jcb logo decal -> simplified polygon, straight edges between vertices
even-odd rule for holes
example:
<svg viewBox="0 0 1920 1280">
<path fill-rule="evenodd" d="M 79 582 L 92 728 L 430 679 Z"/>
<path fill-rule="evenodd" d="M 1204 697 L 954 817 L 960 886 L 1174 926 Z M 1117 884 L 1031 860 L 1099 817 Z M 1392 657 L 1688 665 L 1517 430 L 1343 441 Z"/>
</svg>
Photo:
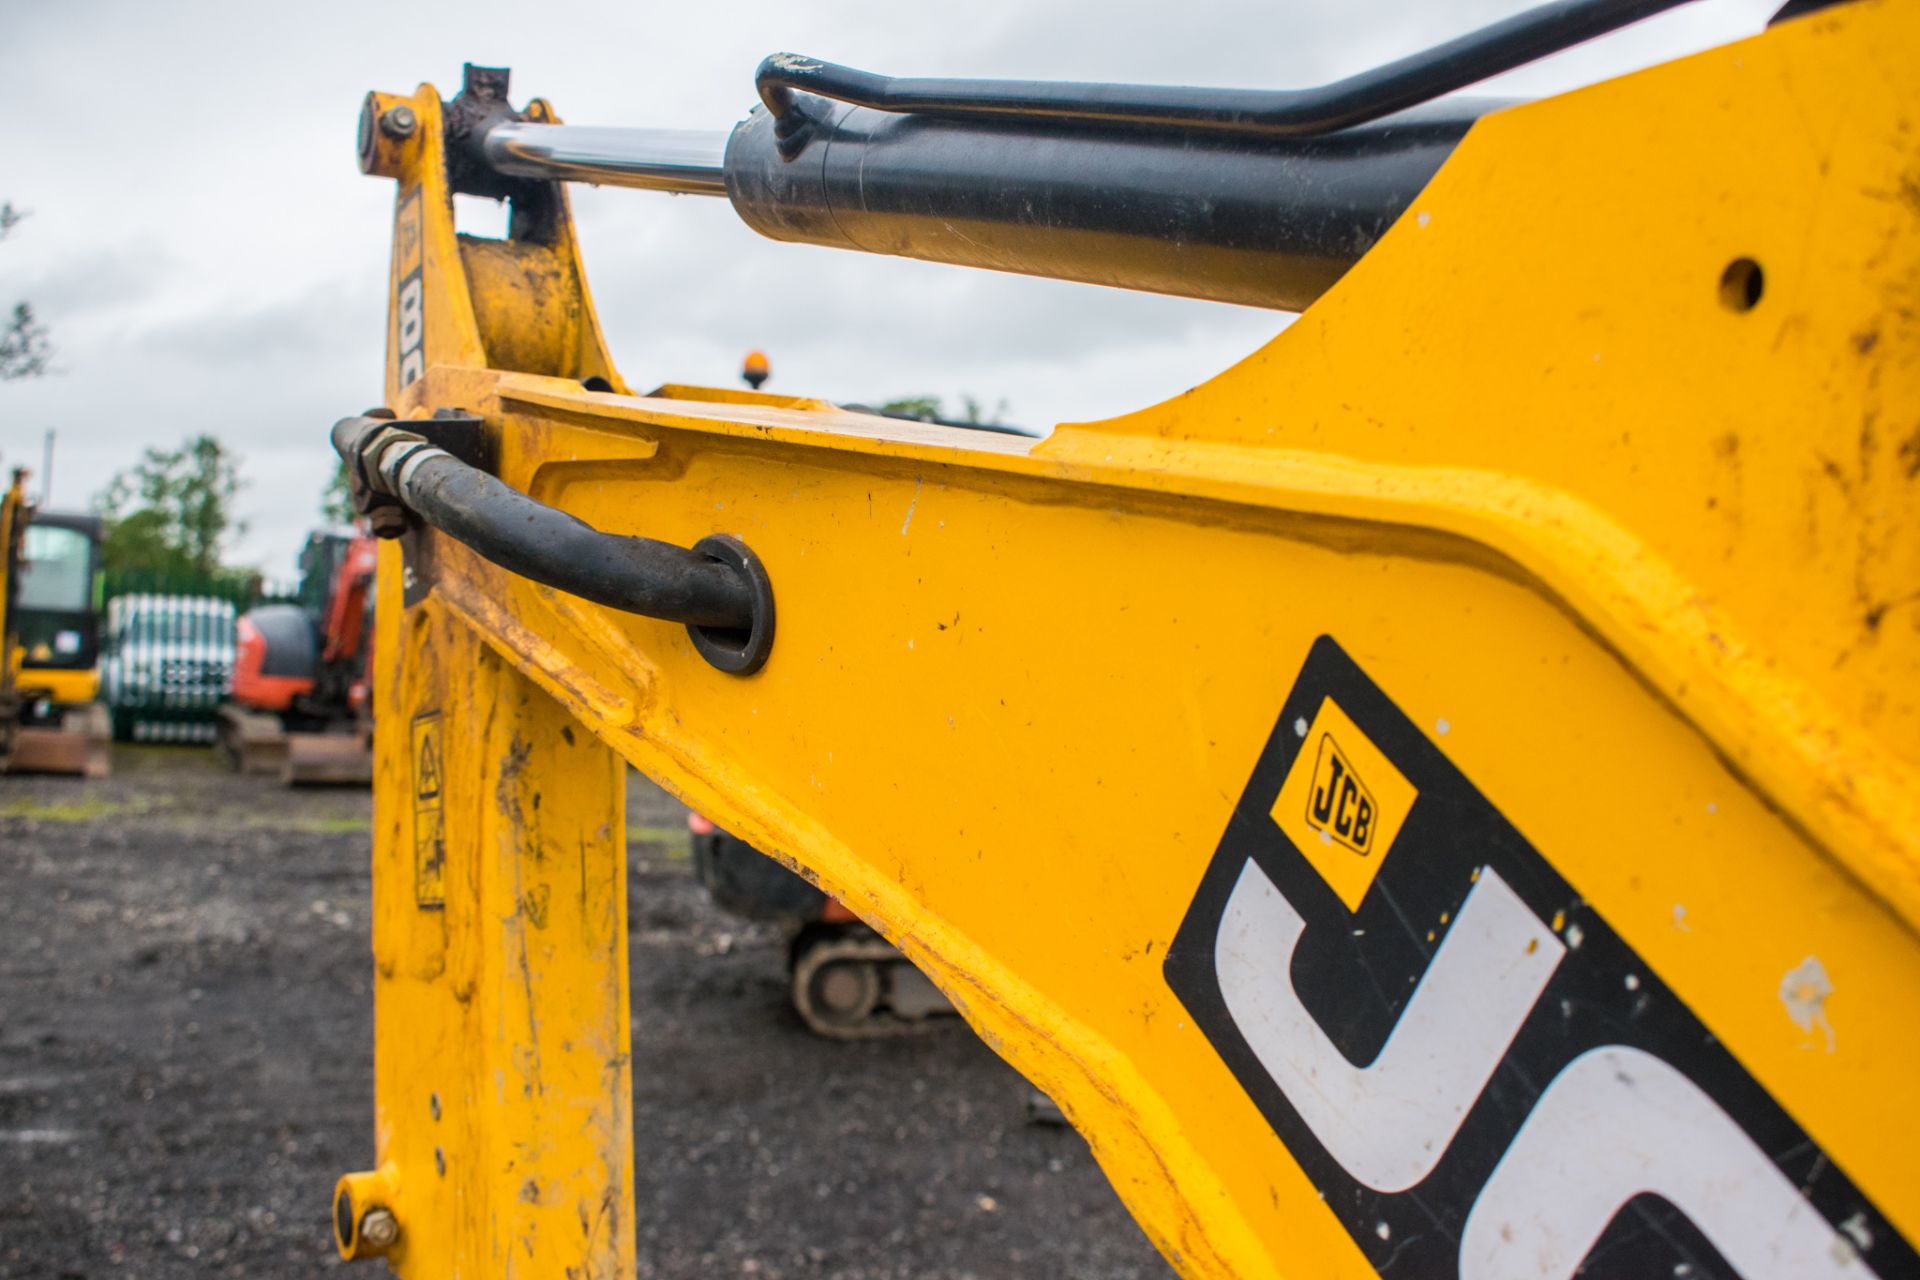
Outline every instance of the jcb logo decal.
<svg viewBox="0 0 1920 1280">
<path fill-rule="evenodd" d="M 1330 733 L 1321 737 L 1307 820 L 1311 825 L 1362 856 L 1369 852 L 1376 811 L 1372 797 Z"/>
<path fill-rule="evenodd" d="M 1402 773 L 1348 715 L 1335 698 L 1324 696 L 1308 718 L 1297 716 L 1287 726 L 1301 747 L 1270 811 L 1273 820 L 1352 911 L 1358 908 L 1419 794 Z"/>
<path fill-rule="evenodd" d="M 1379 1273 L 1477 1280 L 1646 1280 L 1887 1280 L 1920 1278 L 1920 1255 L 1646 964 L 1329 638 L 1316 642 L 1165 961 L 1166 980 Z"/>
</svg>

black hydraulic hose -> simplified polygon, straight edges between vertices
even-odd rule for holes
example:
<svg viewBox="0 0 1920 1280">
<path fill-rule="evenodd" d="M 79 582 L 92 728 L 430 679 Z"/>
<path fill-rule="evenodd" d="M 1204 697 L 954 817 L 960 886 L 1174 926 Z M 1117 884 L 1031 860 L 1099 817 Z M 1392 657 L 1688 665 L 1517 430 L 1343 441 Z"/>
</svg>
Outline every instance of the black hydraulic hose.
<svg viewBox="0 0 1920 1280">
<path fill-rule="evenodd" d="M 504 569 L 591 601 L 633 613 L 693 625 L 743 629 L 751 623 L 750 588 L 733 568 L 692 550 L 648 538 L 604 533 L 555 508 L 549 507 L 445 453 L 420 459 L 406 481 L 404 499 L 425 521 Z"/>
<path fill-rule="evenodd" d="M 545 505 L 444 450 L 408 428 L 434 425 L 356 416 L 339 421 L 332 430 L 332 442 L 349 467 L 357 492 L 397 501 L 429 525 L 512 573 L 608 607 L 687 625 L 703 655 L 724 670 L 747 675 L 765 660 L 773 626 L 771 589 L 756 557 L 736 540 L 716 534 L 690 549 L 648 538 L 605 533 L 556 508 Z"/>
<path fill-rule="evenodd" d="M 1230 133 L 1300 137 L 1326 134 L 1402 111 L 1688 2 L 1692 0 L 1555 0 L 1405 58 L 1323 86 L 1297 90 L 1253 90 L 1068 82 L 890 77 L 788 53 L 768 56 L 756 72 L 756 87 L 770 114 L 779 119 L 796 110 L 795 91 L 881 111 L 935 116 L 1083 122 L 1087 124 L 1217 130 Z"/>
</svg>

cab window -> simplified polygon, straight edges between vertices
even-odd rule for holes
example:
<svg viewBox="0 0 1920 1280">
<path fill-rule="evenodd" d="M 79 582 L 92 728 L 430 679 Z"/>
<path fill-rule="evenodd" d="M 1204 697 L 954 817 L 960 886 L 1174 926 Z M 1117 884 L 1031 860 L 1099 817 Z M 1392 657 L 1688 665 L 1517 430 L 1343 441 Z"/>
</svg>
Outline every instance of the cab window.
<svg viewBox="0 0 1920 1280">
<path fill-rule="evenodd" d="M 89 607 L 91 589 L 90 576 L 91 544 L 89 538 L 78 530 L 57 526 L 29 525 L 25 531 L 17 597 L 17 606 L 27 609 L 56 612 L 85 612 Z"/>
</svg>

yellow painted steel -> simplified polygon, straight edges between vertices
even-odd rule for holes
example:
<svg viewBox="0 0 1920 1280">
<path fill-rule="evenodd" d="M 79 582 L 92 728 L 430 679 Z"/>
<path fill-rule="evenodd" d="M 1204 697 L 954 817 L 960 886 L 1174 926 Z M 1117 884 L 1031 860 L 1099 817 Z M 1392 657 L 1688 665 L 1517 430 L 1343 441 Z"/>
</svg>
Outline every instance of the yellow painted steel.
<svg viewBox="0 0 1920 1280">
<path fill-rule="evenodd" d="M 50 702 L 64 706 L 83 706 L 95 701 L 99 694 L 100 678 L 97 670 L 70 670 L 27 666 L 16 675 L 30 683 L 34 691 Z"/>
<path fill-rule="evenodd" d="M 15 584 L 13 579 L 28 511 L 25 487 L 26 471 L 15 468 L 4 494 L 0 494 L 0 709 L 6 708 L 12 694 L 24 657 L 13 629 L 12 603 Z"/>
<path fill-rule="evenodd" d="M 675 387 L 628 395 L 602 346 L 569 227 L 546 249 L 455 238 L 443 176 L 437 92 L 375 99 L 418 114 L 410 138 L 378 138 L 377 170 L 400 181 L 387 399 L 405 418 L 457 406 L 489 423 L 505 481 L 602 529 L 690 543 L 719 531 L 751 544 L 774 581 L 780 628 L 767 667 L 746 680 L 709 668 L 680 627 L 614 612 L 514 577 L 431 533 L 383 549 L 376 620 L 376 1164 L 353 1210 L 389 1209 L 401 1226 L 389 1260 L 404 1277 L 630 1274 L 634 1262 L 620 761 L 631 762 L 722 825 L 814 876 L 922 966 L 995 1050 L 1060 1102 L 1151 1239 L 1186 1276 L 1370 1276 L 1359 1247 L 1167 984 L 1161 962 L 1312 643 L 1333 635 L 1909 1240 L 1920 1236 L 1914 1065 L 1920 1058 L 1920 551 L 1915 500 L 1920 468 L 1920 8 L 1869 0 L 1781 24 L 1758 38 L 1483 120 L 1390 234 L 1327 296 L 1255 356 L 1179 398 L 1115 421 L 1063 426 L 1042 444 L 849 414 L 816 402 Z M 400 288 L 419 269 L 423 376 L 403 386 Z M 1832 981 L 1816 1026 L 1797 1016 L 1782 982 L 1813 956 Z"/>
</svg>

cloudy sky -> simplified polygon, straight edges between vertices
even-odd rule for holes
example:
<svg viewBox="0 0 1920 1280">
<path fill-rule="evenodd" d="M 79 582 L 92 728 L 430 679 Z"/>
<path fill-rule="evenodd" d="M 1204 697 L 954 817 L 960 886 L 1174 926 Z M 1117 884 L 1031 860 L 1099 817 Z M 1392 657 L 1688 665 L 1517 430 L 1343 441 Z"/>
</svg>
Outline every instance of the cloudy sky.
<svg viewBox="0 0 1920 1280">
<path fill-rule="evenodd" d="M 0 247 L 0 305 L 28 298 L 53 330 L 58 371 L 46 379 L 0 383 L 0 461 L 38 465 L 43 433 L 58 430 L 54 502 L 79 507 L 141 448 L 211 431 L 243 455 L 245 530 L 229 558 L 288 574 L 331 467 L 325 428 L 380 397 L 391 184 L 359 175 L 353 142 L 365 90 L 407 91 L 424 79 L 453 94 L 463 61 L 512 66 L 515 102 L 544 95 L 572 122 L 725 130 L 752 105 L 751 73 L 763 54 L 786 49 L 893 74 L 997 76 L 1275 87 L 1315 84 L 1399 56 L 1526 7 L 1520 0 L 958 0 L 932 5 L 873 0 L 493 4 L 6 0 L 0 45 L 0 197 L 33 213 Z M 574 197 L 588 271 L 616 359 L 630 383 L 732 383 L 746 348 L 770 352 L 776 390 L 867 402 L 919 393 L 1007 402 L 1007 420 L 1036 427 L 1124 411 L 1173 395 L 1251 351 L 1285 323 L 1273 313 L 761 241 L 721 201 L 583 188 Z M 1759 31 L 1777 0 L 1706 0 L 1488 85 L 1493 92 L 1536 97 Z"/>
</svg>

